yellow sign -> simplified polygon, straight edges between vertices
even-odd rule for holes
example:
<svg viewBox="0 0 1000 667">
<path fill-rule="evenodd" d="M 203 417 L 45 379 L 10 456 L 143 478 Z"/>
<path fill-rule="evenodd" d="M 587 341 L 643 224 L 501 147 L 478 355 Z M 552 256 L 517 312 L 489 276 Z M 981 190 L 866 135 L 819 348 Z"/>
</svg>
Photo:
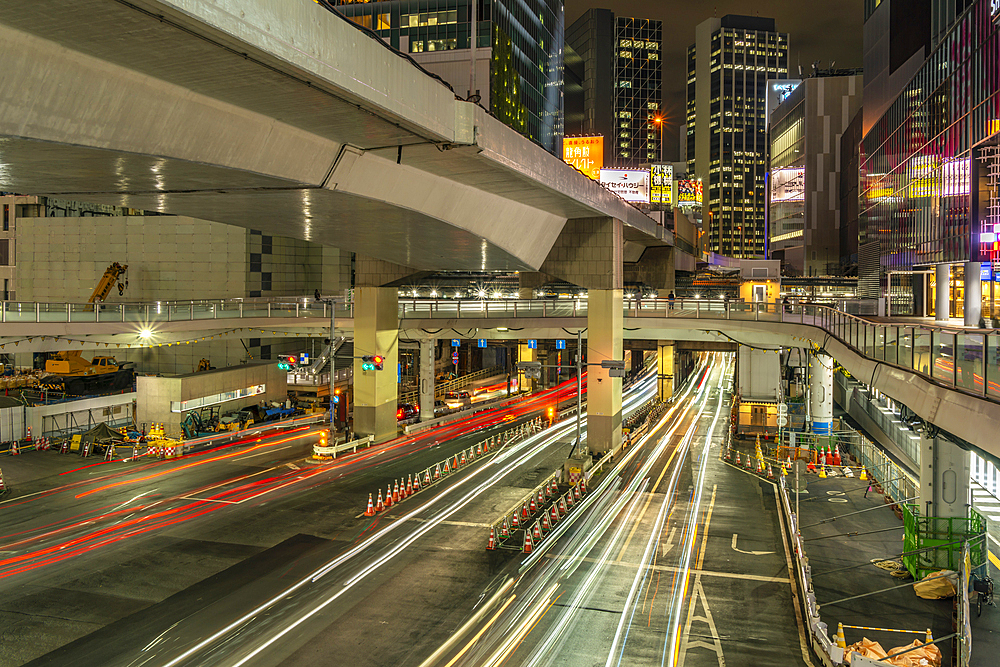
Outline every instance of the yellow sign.
<svg viewBox="0 0 1000 667">
<path fill-rule="evenodd" d="M 603 163 L 603 136 L 588 136 L 584 137 L 563 137 L 563 158 L 566 163 L 572 165 L 593 180 L 598 180 Z"/>
<path fill-rule="evenodd" d="M 72 436 L 70 448 L 69 448 L 71 452 L 76 452 L 80 450 L 82 438 L 82 435 L 78 434 Z"/>
</svg>

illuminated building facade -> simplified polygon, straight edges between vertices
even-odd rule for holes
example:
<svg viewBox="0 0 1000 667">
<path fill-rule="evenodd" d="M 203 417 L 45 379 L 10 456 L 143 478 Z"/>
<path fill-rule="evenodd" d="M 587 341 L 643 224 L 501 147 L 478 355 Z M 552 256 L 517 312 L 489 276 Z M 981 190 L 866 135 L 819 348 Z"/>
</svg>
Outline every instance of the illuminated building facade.
<svg viewBox="0 0 1000 667">
<path fill-rule="evenodd" d="M 616 16 L 606 9 L 589 9 L 566 30 L 567 45 L 580 60 L 582 73 L 581 80 L 583 92 L 579 99 L 582 109 L 570 108 L 566 112 L 579 120 L 572 129 L 586 135 L 605 136 L 604 153 L 606 167 L 631 168 L 661 160 L 661 129 L 655 119 L 662 117 L 662 23 L 656 20 Z"/>
<path fill-rule="evenodd" d="M 967 324 L 978 325 L 981 316 L 997 318 L 1000 293 L 993 280 L 1000 255 L 1000 194 L 1000 1 L 984 0 L 962 3 L 933 2 L 919 15 L 867 0 L 865 32 L 866 65 L 881 66 L 869 82 L 866 68 L 864 136 L 860 150 L 859 294 L 873 298 L 889 296 L 891 312 L 964 318 Z M 868 109 L 869 87 L 880 87 L 872 97 L 880 102 L 874 113 Z"/>
<path fill-rule="evenodd" d="M 841 274 L 840 226 L 841 222 L 840 207 L 841 138 L 861 107 L 863 84 L 862 77 L 858 71 L 845 76 L 836 71 L 820 73 L 803 81 L 790 90 L 769 116 L 768 229 L 768 257 L 781 260 L 789 273 L 808 276 L 828 276 Z"/>
<path fill-rule="evenodd" d="M 362 27 L 370 29 L 395 48 L 410 55 L 426 69 L 448 82 L 461 97 L 480 95 L 480 103 L 506 124 L 555 154 L 560 154 L 563 132 L 563 64 L 564 12 L 562 0 L 542 0 L 534 4 L 523 0 L 476 0 L 476 63 L 475 90 L 470 91 L 472 2 L 468 0 L 387 0 L 381 1 L 327 0 L 339 12 Z"/>
<path fill-rule="evenodd" d="M 775 20 L 766 18 L 729 15 L 706 20 L 696 28 L 696 42 L 688 48 L 688 69 L 686 118 L 688 173 L 702 180 L 704 187 L 703 221 L 707 235 L 706 249 L 728 256 L 752 258 L 766 256 L 766 216 L 767 132 L 765 108 L 768 79 L 787 79 L 788 35 L 775 31 Z"/>
</svg>

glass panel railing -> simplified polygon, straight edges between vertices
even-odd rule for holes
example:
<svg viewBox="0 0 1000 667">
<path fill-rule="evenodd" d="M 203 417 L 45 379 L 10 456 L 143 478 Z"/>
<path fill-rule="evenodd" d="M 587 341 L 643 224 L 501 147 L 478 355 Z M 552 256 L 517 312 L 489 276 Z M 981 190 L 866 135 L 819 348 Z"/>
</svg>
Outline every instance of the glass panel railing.
<svg viewBox="0 0 1000 667">
<path fill-rule="evenodd" d="M 897 344 L 899 328 L 894 326 L 888 326 L 884 328 L 885 353 L 884 357 L 886 361 L 893 364 L 897 363 Z"/>
<path fill-rule="evenodd" d="M 933 377 L 949 384 L 953 384 L 956 372 L 955 357 L 955 333 L 935 329 L 932 333 L 932 369 Z"/>
<path fill-rule="evenodd" d="M 901 366 L 909 368 L 913 368 L 913 354 L 914 344 L 912 327 L 899 327 L 899 331 L 897 343 L 897 363 Z"/>
<path fill-rule="evenodd" d="M 956 383 L 958 387 L 980 394 L 984 394 L 984 383 L 983 368 L 985 336 L 983 334 L 963 333 L 958 333 L 955 339 L 956 348 L 955 359 L 957 364 L 956 377 Z"/>
<path fill-rule="evenodd" d="M 95 310 L 95 304 L 65 304 L 68 314 L 68 322 L 96 322 L 98 316 Z M 101 307 L 104 307 L 103 304 L 97 304 Z"/>
<path fill-rule="evenodd" d="M 1000 398 L 1000 335 L 992 333 L 987 336 L 986 362 L 985 364 L 986 394 L 989 396 Z"/>
<path fill-rule="evenodd" d="M 97 304 L 97 321 L 102 322 L 123 322 L 123 304 Z"/>
<path fill-rule="evenodd" d="M 885 360 L 885 327 L 880 325 L 872 325 L 873 345 L 874 357 L 879 360 Z"/>
<path fill-rule="evenodd" d="M 914 332 L 913 361 L 911 368 L 925 375 L 930 376 L 931 362 L 931 331 L 915 327 Z"/>
<path fill-rule="evenodd" d="M 36 304 L 32 302 L 3 302 L 4 311 L 3 316 L 3 321 L 11 323 L 16 322 L 36 322 Z M 65 308 L 62 309 L 63 321 L 65 320 Z M 50 322 L 55 320 L 46 320 Z"/>
</svg>

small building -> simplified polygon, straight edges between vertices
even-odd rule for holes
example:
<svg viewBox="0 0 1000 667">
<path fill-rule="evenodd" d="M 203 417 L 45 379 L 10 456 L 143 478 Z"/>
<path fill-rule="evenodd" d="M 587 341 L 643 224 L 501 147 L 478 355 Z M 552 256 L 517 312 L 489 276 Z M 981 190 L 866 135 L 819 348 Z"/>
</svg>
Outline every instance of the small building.
<svg viewBox="0 0 1000 667">
<path fill-rule="evenodd" d="M 279 368 L 277 362 L 252 362 L 243 365 L 181 375 L 137 376 L 137 425 L 141 426 L 155 423 L 163 425 L 167 436 L 181 437 L 181 425 L 186 413 L 216 406 L 224 414 L 267 401 L 284 402 L 287 398 L 287 372 Z"/>
<path fill-rule="evenodd" d="M 776 303 L 779 298 L 781 282 L 781 262 L 777 260 L 740 260 L 740 277 L 739 298 L 746 303 Z"/>
</svg>

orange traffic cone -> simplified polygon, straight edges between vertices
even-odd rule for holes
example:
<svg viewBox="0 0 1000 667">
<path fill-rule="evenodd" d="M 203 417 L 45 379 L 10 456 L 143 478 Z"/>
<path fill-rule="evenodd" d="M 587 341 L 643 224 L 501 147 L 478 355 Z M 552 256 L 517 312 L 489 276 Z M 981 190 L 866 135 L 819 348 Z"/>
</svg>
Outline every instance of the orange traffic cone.
<svg viewBox="0 0 1000 667">
<path fill-rule="evenodd" d="M 462 451 L 461 456 L 460 465 L 464 467 L 467 463 L 467 461 L 465 451 Z"/>
<path fill-rule="evenodd" d="M 555 526 L 559 519 L 558 509 L 555 503 L 550 507 L 550 521 L 552 526 Z"/>
<path fill-rule="evenodd" d="M 423 481 L 424 486 L 429 486 L 431 483 L 430 473 L 428 469 L 425 472 L 424 483 Z"/>
<path fill-rule="evenodd" d="M 459 456 L 455 455 L 454 460 L 452 467 L 453 470 L 457 470 L 460 466 L 458 457 Z"/>
<path fill-rule="evenodd" d="M 773 479 L 774 479 L 774 475 L 770 464 L 768 464 L 767 469 L 767 474 L 768 478 Z"/>
<path fill-rule="evenodd" d="M 500 533 L 503 538 L 506 538 L 510 536 L 509 525 L 508 527 L 507 517 L 504 517 L 503 522 L 502 520 L 501 526 Z"/>
<path fill-rule="evenodd" d="M 543 492 L 540 488 L 537 493 L 537 504 L 540 506 L 544 505 L 545 501 L 545 497 Z"/>
<path fill-rule="evenodd" d="M 522 504 L 521 519 L 526 519 L 530 516 L 529 511 L 528 505 L 529 504 L 526 503 Z"/>
<path fill-rule="evenodd" d="M 557 494 L 558 492 L 558 485 L 554 477 L 551 482 L 551 491 L 553 495 Z"/>
<path fill-rule="evenodd" d="M 816 467 L 812 460 L 808 460 L 810 461 L 807 464 L 807 470 L 811 472 L 815 471 Z"/>
<path fill-rule="evenodd" d="M 9 450 L 10 455 L 14 456 L 19 455 L 19 449 L 17 441 L 12 441 L 10 445 Z"/>
<path fill-rule="evenodd" d="M 482 443 L 478 443 L 477 445 L 476 452 L 477 456 L 481 456 L 483 454 Z"/>
<path fill-rule="evenodd" d="M 532 495 L 529 502 L 530 512 L 533 516 L 537 511 L 537 506 L 536 502 L 535 497 L 536 496 Z"/>
<path fill-rule="evenodd" d="M 408 497 L 414 493 L 414 490 L 411 477 L 408 475 L 406 491 Z"/>
<path fill-rule="evenodd" d="M 377 500 L 375 507 L 375 511 L 378 512 L 384 511 L 385 507 L 383 503 L 381 490 L 379 489 L 378 493 Z"/>
<path fill-rule="evenodd" d="M 531 532 L 526 530 L 525 532 L 523 545 L 522 550 L 523 553 L 531 553 L 533 548 Z"/>
<path fill-rule="evenodd" d="M 580 489 L 581 495 L 586 495 L 587 491 L 586 478 L 581 478 L 580 483 Z"/>
<path fill-rule="evenodd" d="M 387 489 L 385 503 L 385 508 L 389 508 L 393 505 L 392 494 L 391 484 L 387 485 Z"/>
<path fill-rule="evenodd" d="M 491 525 L 489 538 L 487 546 L 487 550 L 496 550 L 496 542 L 495 529 Z"/>
<path fill-rule="evenodd" d="M 531 531 L 533 539 L 537 541 L 541 539 L 542 535 L 541 526 L 540 528 L 540 523 L 536 520 Z"/>
<path fill-rule="evenodd" d="M 518 516 L 518 512 L 515 510 L 512 515 L 512 528 L 516 530 L 520 527 L 519 517 Z"/>
<path fill-rule="evenodd" d="M 547 499 L 551 497 L 551 490 L 550 485 L 546 484 L 545 484 L 542 489 L 538 492 L 541 493 L 539 494 L 544 493 L 544 497 Z"/>
<path fill-rule="evenodd" d="M 840 466 L 842 462 L 841 455 L 839 451 L 839 446 L 835 446 L 834 451 L 834 455 L 833 459 L 834 465 Z"/>
<path fill-rule="evenodd" d="M 372 494 L 369 494 L 368 506 L 365 512 L 365 516 L 373 516 L 376 514 L 373 503 Z"/>
<path fill-rule="evenodd" d="M 541 519 L 541 527 L 543 534 L 551 531 L 551 526 L 549 522 L 548 516 L 548 512 L 543 512 Z"/>
<path fill-rule="evenodd" d="M 565 499 L 567 511 L 572 508 L 574 504 L 572 491 L 570 489 L 565 495 Z"/>
<path fill-rule="evenodd" d="M 565 504 L 565 499 L 561 497 L 557 503 L 559 515 L 561 517 L 566 515 L 567 511 L 566 502 Z"/>
<path fill-rule="evenodd" d="M 419 472 L 413 476 L 413 493 L 419 492 L 420 488 L 420 481 Z"/>
<path fill-rule="evenodd" d="M 580 488 L 579 484 L 573 487 L 573 493 L 574 501 L 577 502 L 581 500 Z"/>
<path fill-rule="evenodd" d="M 740 466 L 742 464 L 740 455 L 738 451 L 737 450 L 736 458 L 735 462 L 737 466 Z"/>
<path fill-rule="evenodd" d="M 400 502 L 399 485 L 398 479 L 394 484 L 393 492 L 392 496 L 392 500 L 394 504 Z"/>
</svg>

